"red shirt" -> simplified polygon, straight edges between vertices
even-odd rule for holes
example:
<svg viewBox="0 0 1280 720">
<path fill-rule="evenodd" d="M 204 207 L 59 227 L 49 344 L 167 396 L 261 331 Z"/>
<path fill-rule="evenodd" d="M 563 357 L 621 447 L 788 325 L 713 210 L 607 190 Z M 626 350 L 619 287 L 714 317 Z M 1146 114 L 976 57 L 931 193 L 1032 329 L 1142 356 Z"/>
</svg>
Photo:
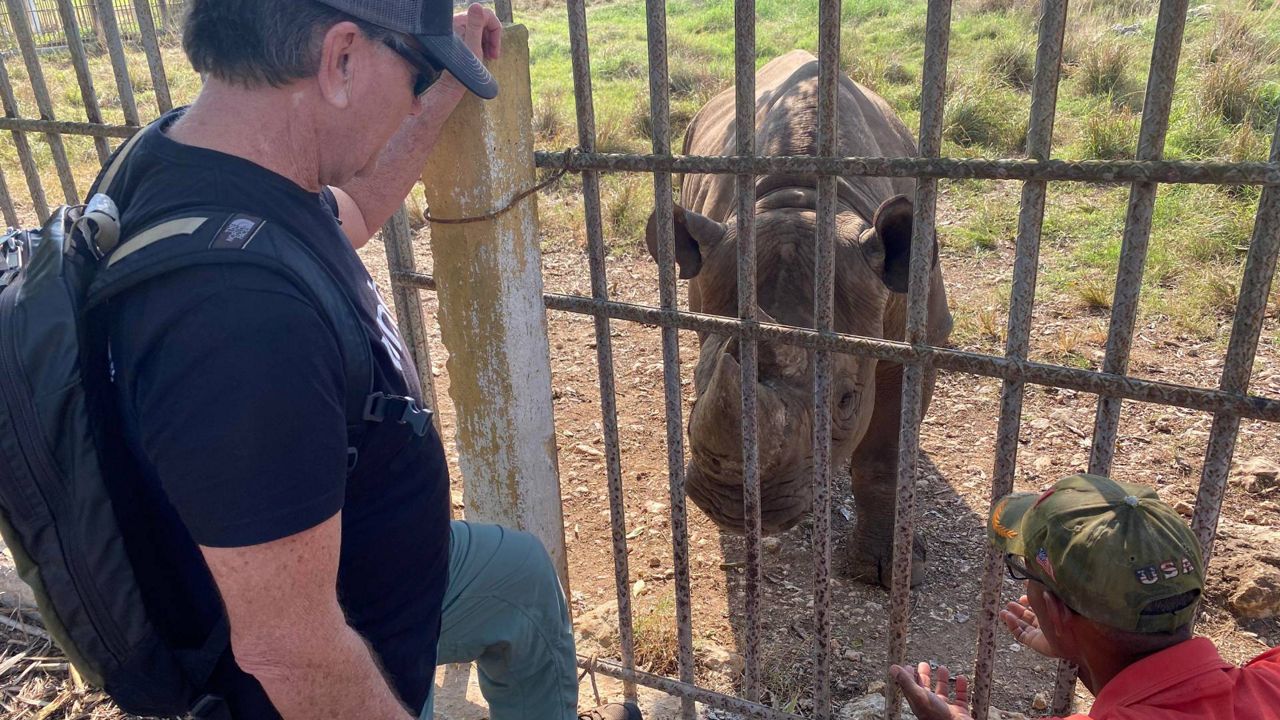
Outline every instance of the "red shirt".
<svg viewBox="0 0 1280 720">
<path fill-rule="evenodd" d="M 1149 656 L 1129 666 L 1103 687 L 1088 715 L 1073 714 L 1067 720 L 1274 720 L 1280 720 L 1280 647 L 1261 654 L 1245 666 L 1239 668 L 1225 662 L 1212 642 L 1205 638 L 1197 637 Z"/>
</svg>

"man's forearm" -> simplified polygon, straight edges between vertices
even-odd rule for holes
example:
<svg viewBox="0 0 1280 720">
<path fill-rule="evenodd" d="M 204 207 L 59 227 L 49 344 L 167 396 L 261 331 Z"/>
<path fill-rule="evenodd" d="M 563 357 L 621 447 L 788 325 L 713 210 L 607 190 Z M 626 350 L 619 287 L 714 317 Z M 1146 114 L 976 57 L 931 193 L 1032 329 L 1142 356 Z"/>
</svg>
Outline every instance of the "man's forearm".
<svg viewBox="0 0 1280 720">
<path fill-rule="evenodd" d="M 262 652 L 248 651 L 244 657 L 235 649 L 238 664 L 257 679 L 284 720 L 309 720 L 322 717 L 337 720 L 411 720 L 417 716 L 405 708 L 380 670 L 369 648 L 355 631 L 344 625 L 335 634 L 326 634 L 315 628 L 308 630 L 314 641 L 306 651 L 283 653 L 278 648 Z"/>
<path fill-rule="evenodd" d="M 423 108 L 422 112 L 406 121 L 383 150 L 373 171 L 362 177 L 358 177 L 341 187 L 358 205 L 369 233 L 376 233 L 399 207 L 420 176 L 423 166 L 439 138 L 443 125 L 460 100 L 465 91 L 454 82 L 441 82 L 431 88 L 422 100 Z"/>
</svg>

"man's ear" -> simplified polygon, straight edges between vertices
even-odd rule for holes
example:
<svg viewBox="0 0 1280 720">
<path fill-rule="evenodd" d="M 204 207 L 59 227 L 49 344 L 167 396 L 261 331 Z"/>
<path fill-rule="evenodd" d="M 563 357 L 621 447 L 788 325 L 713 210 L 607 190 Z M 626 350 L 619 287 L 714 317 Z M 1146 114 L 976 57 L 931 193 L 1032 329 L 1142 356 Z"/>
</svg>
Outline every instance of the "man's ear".
<svg viewBox="0 0 1280 720">
<path fill-rule="evenodd" d="M 728 226 L 675 204 L 674 209 L 674 235 L 675 257 L 679 270 L 679 279 L 690 279 L 697 276 L 700 271 L 703 259 L 708 252 L 723 239 L 728 230 Z M 656 213 L 651 213 L 646 225 L 646 242 L 649 252 L 656 262 L 658 258 L 658 242 L 656 220 Z"/>
<path fill-rule="evenodd" d="M 351 89 L 355 73 L 359 71 L 371 72 L 372 68 L 366 69 L 359 66 L 357 47 L 364 37 L 363 33 L 355 23 L 347 21 L 337 23 L 325 33 L 322 43 L 321 56 L 317 77 L 322 96 L 330 105 L 338 109 L 346 109 L 352 101 L 352 93 Z"/>
</svg>

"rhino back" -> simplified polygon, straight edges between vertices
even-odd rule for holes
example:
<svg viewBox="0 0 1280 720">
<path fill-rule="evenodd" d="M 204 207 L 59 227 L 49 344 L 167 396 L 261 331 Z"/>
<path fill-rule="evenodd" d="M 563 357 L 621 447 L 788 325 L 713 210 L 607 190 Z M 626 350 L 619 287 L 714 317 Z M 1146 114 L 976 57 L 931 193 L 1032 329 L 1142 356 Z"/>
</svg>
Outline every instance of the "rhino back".
<svg viewBox="0 0 1280 720">
<path fill-rule="evenodd" d="M 816 155 L 818 87 L 818 63 L 812 54 L 797 49 L 768 63 L 757 73 L 756 102 L 757 152 L 763 156 Z M 838 96 L 839 134 L 836 153 L 843 156 L 895 157 L 914 156 L 917 152 L 912 135 L 880 96 L 840 74 Z M 686 131 L 684 154 L 717 156 L 736 154 L 734 92 L 732 88 L 718 94 L 699 111 Z M 681 205 L 723 222 L 733 211 L 735 180 L 733 175 L 688 174 L 682 186 Z M 911 194 L 914 184 L 906 178 L 844 177 L 840 197 L 868 219 L 879 204 L 897 194 Z M 817 187 L 816 175 L 786 176 L 758 177 L 757 186 L 762 192 L 781 187 Z"/>
</svg>

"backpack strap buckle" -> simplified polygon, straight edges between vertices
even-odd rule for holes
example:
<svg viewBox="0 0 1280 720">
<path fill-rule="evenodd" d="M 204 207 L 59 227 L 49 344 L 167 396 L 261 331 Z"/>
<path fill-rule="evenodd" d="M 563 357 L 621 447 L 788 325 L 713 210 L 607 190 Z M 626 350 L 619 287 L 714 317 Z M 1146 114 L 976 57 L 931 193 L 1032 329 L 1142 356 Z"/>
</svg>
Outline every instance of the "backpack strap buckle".
<svg viewBox="0 0 1280 720">
<path fill-rule="evenodd" d="M 397 396 L 376 392 L 369 395 L 366 400 L 363 416 L 366 421 L 380 423 L 391 419 L 400 424 L 409 424 L 416 436 L 425 436 L 431 421 L 431 411 L 420 407 L 414 398 L 406 396 Z"/>
<path fill-rule="evenodd" d="M 190 719 L 195 720 L 233 720 L 224 698 L 217 695 L 207 694 L 200 698 L 190 712 Z"/>
</svg>

